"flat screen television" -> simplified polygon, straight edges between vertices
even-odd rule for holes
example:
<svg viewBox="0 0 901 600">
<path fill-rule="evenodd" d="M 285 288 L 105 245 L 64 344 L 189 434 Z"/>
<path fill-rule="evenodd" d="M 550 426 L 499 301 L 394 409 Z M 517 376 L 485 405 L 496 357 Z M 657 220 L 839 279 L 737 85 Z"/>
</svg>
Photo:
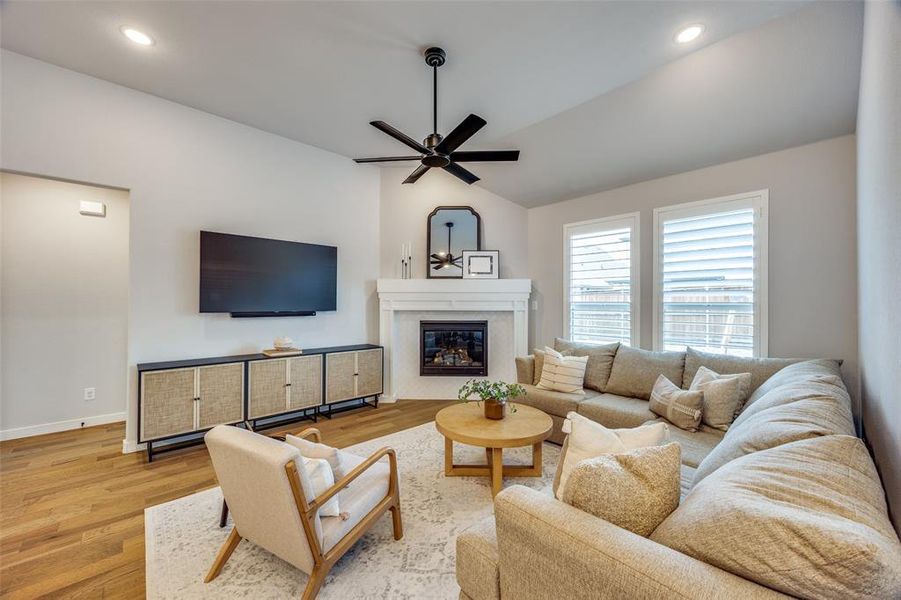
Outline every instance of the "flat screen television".
<svg viewBox="0 0 901 600">
<path fill-rule="evenodd" d="M 292 316 L 311 315 L 319 311 L 335 311 L 337 283 L 337 247 L 252 237 L 205 231 L 200 231 L 200 313 L 230 313 L 235 317 L 266 316 Z"/>
</svg>

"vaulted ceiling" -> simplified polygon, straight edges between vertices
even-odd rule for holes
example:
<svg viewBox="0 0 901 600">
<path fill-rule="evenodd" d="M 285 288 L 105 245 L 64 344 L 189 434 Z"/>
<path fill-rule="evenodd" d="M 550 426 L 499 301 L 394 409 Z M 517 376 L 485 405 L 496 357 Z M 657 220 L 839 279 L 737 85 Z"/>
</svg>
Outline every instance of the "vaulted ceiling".
<svg viewBox="0 0 901 600">
<path fill-rule="evenodd" d="M 401 154 L 407 149 L 367 124 L 382 119 L 418 139 L 431 130 L 431 73 L 420 57 L 423 48 L 437 44 L 448 50 L 448 63 L 439 72 L 439 130 L 445 133 L 471 111 L 489 122 L 463 149 L 520 148 L 520 163 L 472 165 L 485 188 L 526 206 L 536 206 L 652 178 L 854 132 L 860 59 L 862 5 L 857 2 L 492 2 L 218 2 L 196 1 L 37 2 L 6 1 L 0 10 L 4 48 L 177 102 L 350 157 Z M 673 34 L 688 23 L 704 23 L 706 32 L 693 44 L 676 45 Z M 125 24 L 149 33 L 157 42 L 148 48 L 131 44 L 119 32 Z"/>
</svg>

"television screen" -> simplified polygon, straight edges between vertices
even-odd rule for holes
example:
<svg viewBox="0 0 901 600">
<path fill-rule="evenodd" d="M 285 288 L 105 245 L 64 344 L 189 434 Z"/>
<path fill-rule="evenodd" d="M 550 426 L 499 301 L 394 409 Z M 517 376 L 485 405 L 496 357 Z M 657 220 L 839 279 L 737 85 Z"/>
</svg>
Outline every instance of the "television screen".
<svg viewBox="0 0 901 600">
<path fill-rule="evenodd" d="M 337 265 L 337 247 L 200 231 L 200 313 L 259 313 L 336 311 Z"/>
</svg>

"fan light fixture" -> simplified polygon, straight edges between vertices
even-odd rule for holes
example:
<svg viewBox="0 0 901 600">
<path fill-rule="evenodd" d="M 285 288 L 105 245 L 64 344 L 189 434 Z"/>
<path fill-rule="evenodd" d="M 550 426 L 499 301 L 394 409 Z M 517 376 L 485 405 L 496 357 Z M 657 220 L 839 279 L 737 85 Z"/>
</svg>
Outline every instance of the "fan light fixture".
<svg viewBox="0 0 901 600">
<path fill-rule="evenodd" d="M 122 34 L 135 43 L 144 46 L 150 46 L 154 44 L 154 39 L 142 31 L 129 27 L 123 26 L 120 30 Z"/>
<path fill-rule="evenodd" d="M 479 151 L 456 151 L 460 146 L 488 123 L 480 117 L 472 113 L 445 137 L 437 133 L 437 69 L 445 63 L 446 53 L 442 48 L 432 47 L 424 51 L 425 62 L 433 71 L 433 132 L 426 137 L 421 144 L 383 121 L 370 121 L 371 125 L 416 151 L 420 155 L 408 156 L 380 157 L 353 159 L 358 163 L 417 161 L 421 163 L 402 183 L 414 183 L 431 168 L 441 168 L 468 184 L 478 181 L 479 177 L 457 164 L 463 162 L 517 161 L 519 156 L 519 150 Z"/>
<path fill-rule="evenodd" d="M 682 44 L 688 43 L 698 38 L 704 32 L 704 26 L 700 24 L 693 24 L 688 26 L 687 26 L 680 30 L 675 37 L 675 42 Z"/>
</svg>

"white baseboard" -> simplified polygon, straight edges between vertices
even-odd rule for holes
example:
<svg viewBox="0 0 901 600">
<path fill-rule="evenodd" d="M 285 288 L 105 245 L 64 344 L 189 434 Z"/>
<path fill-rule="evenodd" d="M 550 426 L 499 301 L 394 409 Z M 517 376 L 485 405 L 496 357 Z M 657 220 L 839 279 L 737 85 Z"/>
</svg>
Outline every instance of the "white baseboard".
<svg viewBox="0 0 901 600">
<path fill-rule="evenodd" d="M 93 426 L 125 421 L 126 417 L 126 412 L 120 412 L 103 415 L 73 419 L 17 428 L 0 430 L 0 440 L 9 440 L 76 429 Z"/>
<path fill-rule="evenodd" d="M 146 449 L 146 444 L 139 444 L 135 441 L 126 439 L 123 439 L 122 446 L 122 453 L 124 454 L 142 451 Z"/>
</svg>

